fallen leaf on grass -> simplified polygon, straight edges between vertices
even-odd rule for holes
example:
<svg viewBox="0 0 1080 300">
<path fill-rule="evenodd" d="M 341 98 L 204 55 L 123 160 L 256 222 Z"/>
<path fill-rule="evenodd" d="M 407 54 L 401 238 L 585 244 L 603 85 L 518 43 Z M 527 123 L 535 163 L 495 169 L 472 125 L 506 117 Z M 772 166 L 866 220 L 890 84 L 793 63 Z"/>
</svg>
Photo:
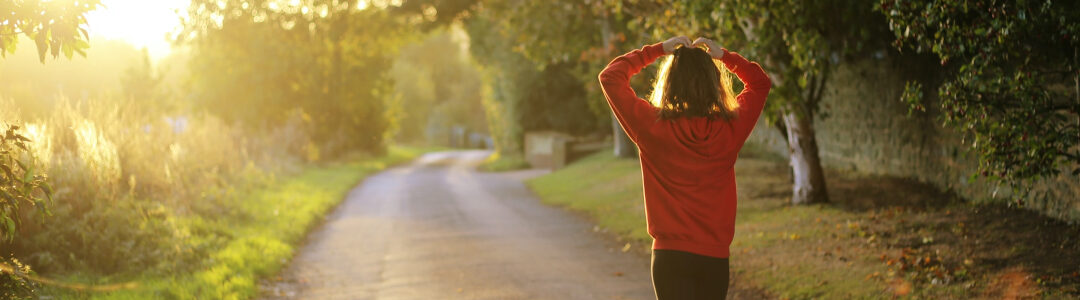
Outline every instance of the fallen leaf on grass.
<svg viewBox="0 0 1080 300">
<path fill-rule="evenodd" d="M 1036 283 L 1032 279 L 1032 275 L 1021 267 L 1012 267 L 994 277 L 990 285 L 992 287 L 984 292 L 984 296 L 1003 299 L 1034 299 L 1040 291 Z"/>
<path fill-rule="evenodd" d="M 890 282 L 890 287 L 894 296 L 904 296 L 910 294 L 912 288 L 911 284 L 907 281 L 900 278 L 897 278 Z"/>
<path fill-rule="evenodd" d="M 878 272 L 874 271 L 876 272 L 867 275 L 865 279 L 866 280 L 870 280 L 875 278 L 880 277 L 880 272 Z"/>
</svg>

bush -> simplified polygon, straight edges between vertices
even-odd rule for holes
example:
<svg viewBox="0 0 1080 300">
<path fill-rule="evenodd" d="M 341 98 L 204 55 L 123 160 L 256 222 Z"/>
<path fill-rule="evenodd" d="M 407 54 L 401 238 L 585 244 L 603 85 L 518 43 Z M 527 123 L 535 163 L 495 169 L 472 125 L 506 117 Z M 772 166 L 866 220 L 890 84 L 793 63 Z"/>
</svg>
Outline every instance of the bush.
<svg viewBox="0 0 1080 300">
<path fill-rule="evenodd" d="M 0 257 L 0 273 L 0 299 L 17 299 L 30 298 L 34 293 L 37 286 L 35 283 L 17 274 L 34 274 L 30 267 L 11 257 L 11 259 Z"/>
<path fill-rule="evenodd" d="M 6 125 L 6 129 L 0 133 L 0 246 L 7 250 L 9 244 L 16 241 L 16 237 L 22 221 L 20 217 L 29 205 L 30 209 L 39 209 L 43 214 L 48 212 L 41 197 L 50 195 L 50 188 L 45 182 L 45 176 L 35 170 L 32 163 L 28 163 L 28 145 L 31 140 L 19 133 L 20 126 Z M 17 259 L 7 257 L 13 253 L 0 253 L 0 299 L 29 297 L 34 291 L 34 283 L 24 278 L 24 274 L 33 274 L 29 266 L 23 264 Z"/>
</svg>

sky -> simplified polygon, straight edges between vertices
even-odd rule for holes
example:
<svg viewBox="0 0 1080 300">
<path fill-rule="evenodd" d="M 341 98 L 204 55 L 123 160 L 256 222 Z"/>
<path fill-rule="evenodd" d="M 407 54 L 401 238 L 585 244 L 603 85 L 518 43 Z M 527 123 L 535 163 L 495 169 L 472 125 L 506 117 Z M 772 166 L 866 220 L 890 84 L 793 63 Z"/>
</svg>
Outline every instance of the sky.
<svg viewBox="0 0 1080 300">
<path fill-rule="evenodd" d="M 176 10 L 184 12 L 191 0 L 102 0 L 103 6 L 87 14 L 88 29 L 92 38 L 98 37 L 123 40 L 140 49 L 146 46 L 152 59 L 158 60 L 167 56 L 171 48 L 166 36 L 176 31 L 181 24 Z"/>
</svg>

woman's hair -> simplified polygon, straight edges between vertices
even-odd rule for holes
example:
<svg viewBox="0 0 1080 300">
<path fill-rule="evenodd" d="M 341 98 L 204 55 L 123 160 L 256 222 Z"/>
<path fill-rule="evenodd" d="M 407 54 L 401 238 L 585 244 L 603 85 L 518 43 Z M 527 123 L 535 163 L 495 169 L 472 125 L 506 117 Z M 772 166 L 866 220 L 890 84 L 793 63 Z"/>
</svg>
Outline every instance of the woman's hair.
<svg viewBox="0 0 1080 300">
<path fill-rule="evenodd" d="M 659 69 L 650 100 L 654 106 L 659 107 L 659 119 L 672 119 L 686 117 L 698 117 L 719 118 L 726 120 L 730 120 L 736 117 L 736 110 L 738 106 L 732 88 L 731 74 L 709 55 L 705 50 L 695 47 L 680 47 L 670 56 L 663 61 Z"/>
</svg>

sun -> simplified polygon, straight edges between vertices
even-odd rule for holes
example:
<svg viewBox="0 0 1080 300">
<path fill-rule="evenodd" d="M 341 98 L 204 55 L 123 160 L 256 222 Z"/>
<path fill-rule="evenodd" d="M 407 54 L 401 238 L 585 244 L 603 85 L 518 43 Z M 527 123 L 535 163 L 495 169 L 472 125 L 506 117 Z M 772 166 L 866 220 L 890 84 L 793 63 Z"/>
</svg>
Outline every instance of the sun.
<svg viewBox="0 0 1080 300">
<path fill-rule="evenodd" d="M 87 14 L 87 26 L 92 39 L 98 36 L 108 39 L 119 39 L 127 42 L 138 48 L 147 48 L 152 59 L 156 60 L 166 56 L 171 52 L 171 47 L 167 39 L 167 35 L 177 30 L 180 25 L 180 17 L 177 12 L 184 13 L 191 0 L 101 0 L 104 6 Z"/>
</svg>

